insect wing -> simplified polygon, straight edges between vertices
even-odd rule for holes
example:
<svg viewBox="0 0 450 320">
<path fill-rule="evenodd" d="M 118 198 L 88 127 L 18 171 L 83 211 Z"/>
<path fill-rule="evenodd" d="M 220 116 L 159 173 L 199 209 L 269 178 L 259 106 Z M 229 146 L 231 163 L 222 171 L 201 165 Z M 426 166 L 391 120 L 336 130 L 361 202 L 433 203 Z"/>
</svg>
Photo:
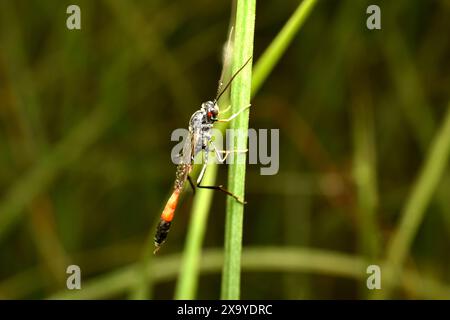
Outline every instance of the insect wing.
<svg viewBox="0 0 450 320">
<path fill-rule="evenodd" d="M 181 163 L 185 164 L 189 164 L 192 163 L 193 147 L 194 147 L 193 142 L 193 134 L 190 130 L 189 133 L 189 134 L 185 141 L 184 145 L 183 146 L 181 158 Z"/>
</svg>

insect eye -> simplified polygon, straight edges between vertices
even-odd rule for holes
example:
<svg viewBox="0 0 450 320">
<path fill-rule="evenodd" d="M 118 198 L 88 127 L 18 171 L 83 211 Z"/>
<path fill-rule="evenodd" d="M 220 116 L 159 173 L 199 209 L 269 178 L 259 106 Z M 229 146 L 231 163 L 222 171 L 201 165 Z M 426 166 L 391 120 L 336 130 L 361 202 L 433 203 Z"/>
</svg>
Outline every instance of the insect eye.
<svg viewBox="0 0 450 320">
<path fill-rule="evenodd" d="M 218 115 L 218 109 L 214 107 L 211 107 L 208 111 L 207 113 L 208 119 L 216 120 L 216 119 Z"/>
</svg>

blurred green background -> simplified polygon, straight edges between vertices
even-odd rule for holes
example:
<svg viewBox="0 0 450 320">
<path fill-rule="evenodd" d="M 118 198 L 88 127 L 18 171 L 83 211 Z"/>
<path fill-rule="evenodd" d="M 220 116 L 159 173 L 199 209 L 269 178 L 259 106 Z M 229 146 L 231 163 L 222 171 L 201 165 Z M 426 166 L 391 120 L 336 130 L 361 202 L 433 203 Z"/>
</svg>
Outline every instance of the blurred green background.
<svg viewBox="0 0 450 320">
<path fill-rule="evenodd" d="M 221 71 L 222 48 L 227 37 L 231 8 L 230 1 L 159 1 L 70 1 L 4 0 L 0 2 L 0 298 L 46 298 L 65 289 L 67 265 L 78 264 L 82 270 L 82 286 L 99 280 L 94 298 L 132 298 L 133 286 L 113 276 L 126 270 L 152 249 L 147 243 L 172 187 L 176 169 L 170 159 L 170 134 L 175 128 L 186 127 L 191 114 L 206 100 L 213 98 Z M 283 253 L 275 264 L 290 264 L 295 257 L 282 248 L 308 248 L 347 257 L 345 261 L 331 259 L 325 271 L 318 267 L 281 270 L 275 266 L 242 272 L 242 298 L 263 299 L 334 299 L 371 297 L 365 286 L 365 270 L 358 277 L 345 266 L 359 268 L 362 257 L 375 264 L 386 256 L 386 246 L 399 224 L 400 214 L 443 118 L 450 96 L 450 0 L 387 1 L 321 0 L 251 104 L 250 128 L 280 128 L 280 170 L 276 176 L 260 176 L 259 165 L 248 165 L 243 245 Z M 404 267 L 415 277 L 394 291 L 394 298 L 448 297 L 450 257 L 450 172 L 446 168 L 413 242 Z M 297 7 L 300 1 L 257 1 L 254 61 L 258 59 Z M 187 194 L 177 211 L 168 242 L 151 263 L 164 270 L 163 260 L 178 265 L 188 227 L 192 196 Z M 204 243 L 205 250 L 223 248 L 225 196 L 215 193 Z M 220 268 L 201 276 L 197 298 L 218 299 L 220 290 Z M 151 285 L 151 298 L 172 298 L 177 272 L 169 272 Z M 366 7 L 373 3 L 381 6 L 382 30 L 369 31 L 366 27 Z M 81 6 L 81 31 L 66 29 L 66 7 L 72 3 Z M 226 166 L 222 164 L 217 181 L 227 184 Z"/>
</svg>

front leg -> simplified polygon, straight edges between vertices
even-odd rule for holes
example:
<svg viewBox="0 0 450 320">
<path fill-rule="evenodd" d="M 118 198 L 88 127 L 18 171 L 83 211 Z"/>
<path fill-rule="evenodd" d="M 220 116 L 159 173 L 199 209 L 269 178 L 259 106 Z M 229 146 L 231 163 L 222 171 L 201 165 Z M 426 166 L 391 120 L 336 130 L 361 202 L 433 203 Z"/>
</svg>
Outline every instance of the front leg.
<svg viewBox="0 0 450 320">
<path fill-rule="evenodd" d="M 230 153 L 243 153 L 248 152 L 248 149 L 242 150 L 218 150 L 214 143 L 211 140 L 210 144 L 212 145 L 215 152 L 216 156 L 219 161 L 219 162 L 224 163 Z M 220 154 L 224 154 L 223 156 Z"/>
<path fill-rule="evenodd" d="M 209 148 L 206 148 L 204 153 L 203 154 L 203 165 L 197 180 L 197 185 L 202 181 L 204 174 L 205 173 L 208 162 L 209 152 Z"/>
<path fill-rule="evenodd" d="M 228 122 L 234 119 L 235 118 L 244 111 L 249 108 L 250 108 L 251 104 L 249 104 L 249 105 L 243 108 L 242 108 L 234 114 L 228 118 L 224 119 L 220 119 L 216 121 L 220 122 Z"/>
</svg>

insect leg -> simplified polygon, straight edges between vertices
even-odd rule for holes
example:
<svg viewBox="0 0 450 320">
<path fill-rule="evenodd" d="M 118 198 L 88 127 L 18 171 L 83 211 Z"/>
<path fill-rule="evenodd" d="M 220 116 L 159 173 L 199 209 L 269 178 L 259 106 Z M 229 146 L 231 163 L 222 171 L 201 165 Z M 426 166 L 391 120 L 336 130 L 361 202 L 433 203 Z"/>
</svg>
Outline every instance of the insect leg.
<svg viewBox="0 0 450 320">
<path fill-rule="evenodd" d="M 188 177 L 187 176 L 190 185 L 193 191 L 193 192 L 195 196 L 195 192 L 196 190 L 194 182 L 193 182 L 191 177 L 189 174 Z"/>
<path fill-rule="evenodd" d="M 204 176 L 208 162 L 208 160 L 209 148 L 206 148 L 204 154 L 204 162 L 200 173 L 197 180 L 197 186 L 200 183 Z"/>
<path fill-rule="evenodd" d="M 205 150 L 205 163 L 204 163 L 200 174 L 197 180 L 197 187 L 199 188 L 217 190 L 222 192 L 232 197 L 242 204 L 245 204 L 246 202 L 242 200 L 237 196 L 231 192 L 225 189 L 222 185 L 216 186 L 204 186 L 200 185 L 202 180 L 204 176 L 204 173 L 206 169 L 209 151 L 209 147 L 206 147 Z"/>
<path fill-rule="evenodd" d="M 237 201 L 242 204 L 246 204 L 246 201 L 245 201 L 241 199 L 236 195 L 224 188 L 223 187 L 222 185 L 216 186 L 203 186 L 199 184 L 197 184 L 197 186 L 198 188 L 209 189 L 220 191 L 232 197 Z"/>
<path fill-rule="evenodd" d="M 217 159 L 222 163 L 224 163 L 229 154 L 231 153 L 248 152 L 248 149 L 242 150 L 218 150 L 214 143 L 211 140 L 210 144 L 213 146 Z M 224 156 L 220 155 L 223 154 L 224 154 Z"/>
<path fill-rule="evenodd" d="M 236 117 L 241 113 L 247 109 L 250 108 L 251 104 L 249 104 L 249 105 L 243 108 L 242 108 L 230 117 L 226 119 L 222 119 L 216 120 L 219 122 L 228 122 L 235 118 Z"/>
</svg>

